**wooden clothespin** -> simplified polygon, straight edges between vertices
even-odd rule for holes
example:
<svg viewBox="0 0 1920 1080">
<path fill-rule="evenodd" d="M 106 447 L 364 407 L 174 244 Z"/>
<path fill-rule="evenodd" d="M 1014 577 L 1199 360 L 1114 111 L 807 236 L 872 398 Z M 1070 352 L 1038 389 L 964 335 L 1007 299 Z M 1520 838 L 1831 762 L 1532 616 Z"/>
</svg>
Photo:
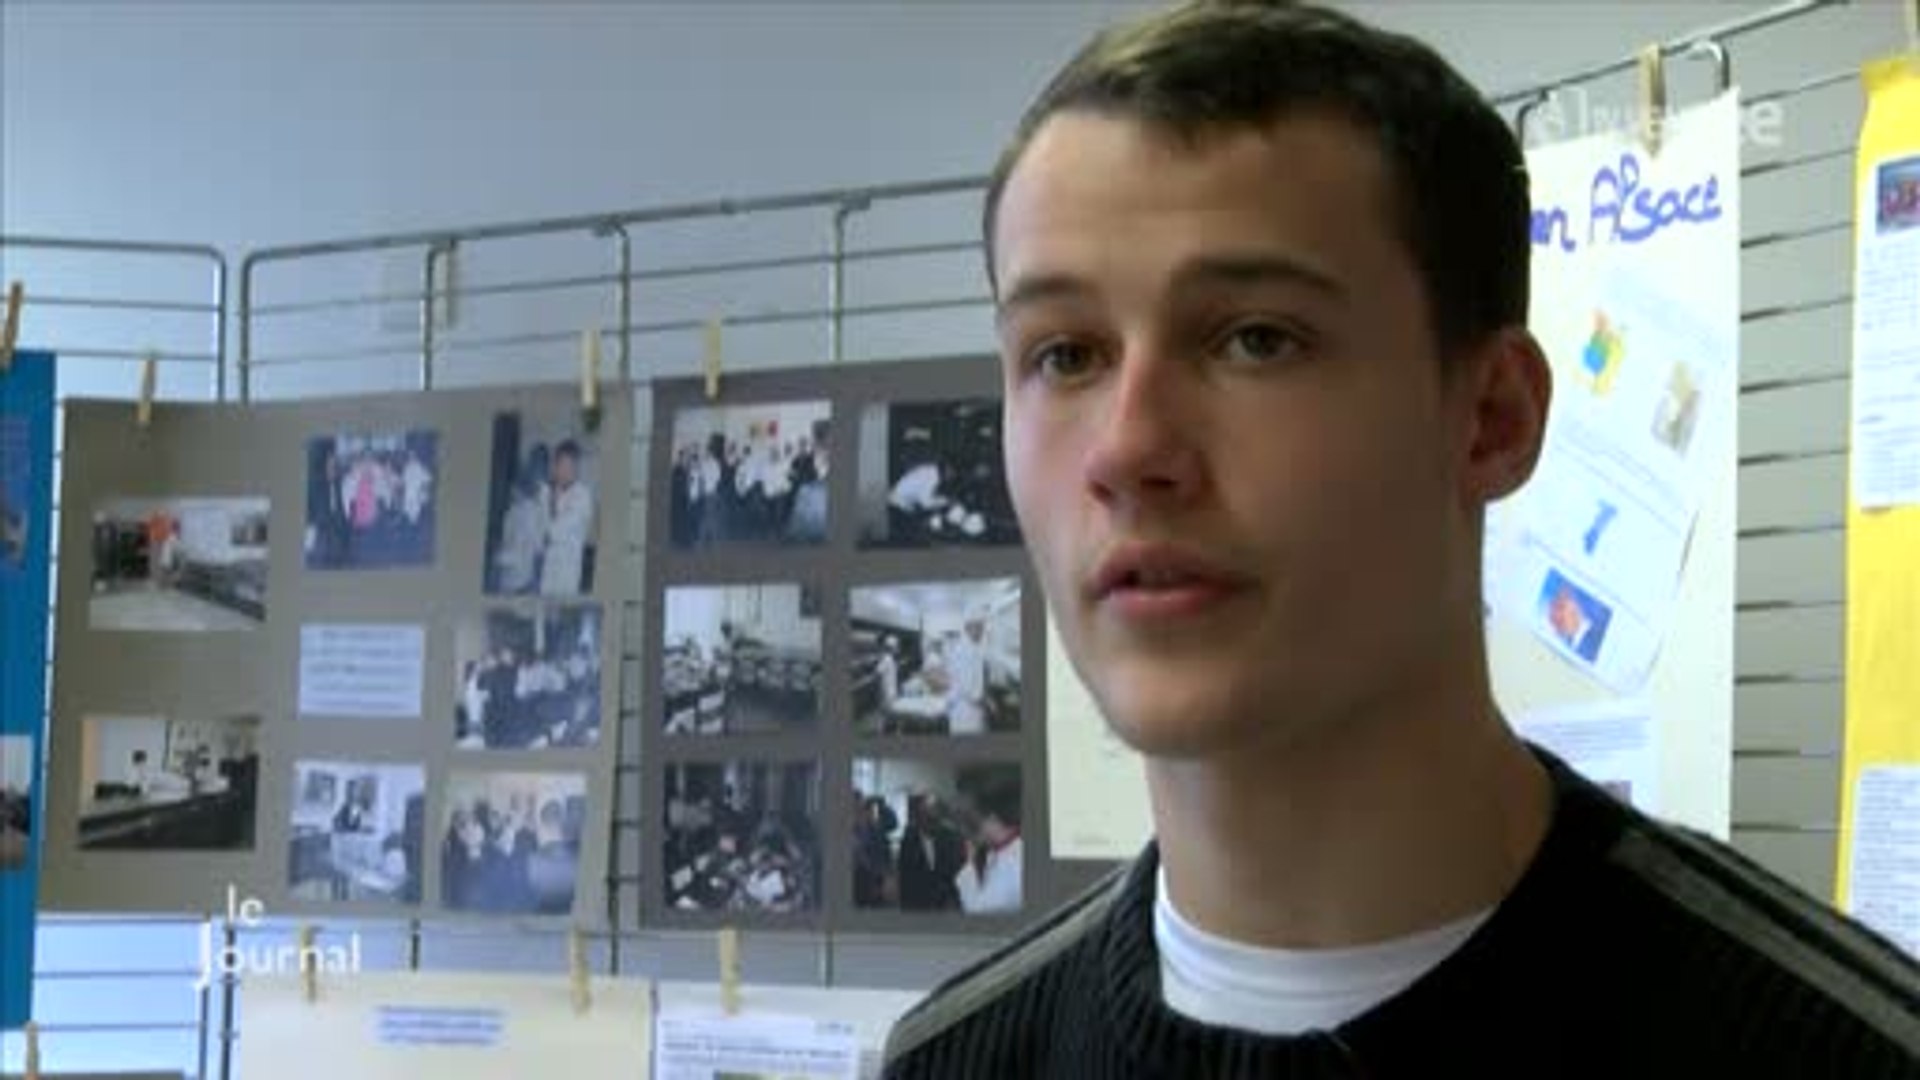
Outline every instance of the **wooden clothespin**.
<svg viewBox="0 0 1920 1080">
<path fill-rule="evenodd" d="M 580 387 L 581 409 L 586 430 L 590 432 L 597 430 L 600 417 L 599 387 L 602 355 L 601 329 L 596 326 L 583 331 L 581 337 L 580 360 Z"/>
<path fill-rule="evenodd" d="M 728 1016 L 735 1016 L 740 1010 L 739 938 L 737 929 L 728 926 L 718 931 L 718 951 L 722 1011 Z"/>
<path fill-rule="evenodd" d="M 304 1002 L 311 1004 L 318 1000 L 318 954 L 315 946 L 316 930 L 312 925 L 304 925 L 299 929 L 298 940 L 299 944 L 298 957 L 302 983 L 302 991 Z"/>
<path fill-rule="evenodd" d="M 7 295 L 3 329 L 0 329 L 0 374 L 4 374 L 10 367 L 17 342 L 22 308 L 24 303 L 24 285 L 16 279 L 9 287 Z"/>
<path fill-rule="evenodd" d="M 23 1027 L 24 1049 L 23 1080 L 40 1080 L 40 1062 L 39 1029 L 37 1022 L 29 1021 Z"/>
<path fill-rule="evenodd" d="M 590 411 L 599 408 L 599 382 L 601 363 L 601 332 L 597 326 L 582 331 L 580 358 L 580 388 L 582 409 Z"/>
<path fill-rule="evenodd" d="M 705 344 L 703 366 L 705 381 L 705 397 L 711 401 L 719 396 L 723 361 L 722 340 L 723 320 L 716 318 L 708 320 L 705 326 Z"/>
<path fill-rule="evenodd" d="M 1668 104 L 1663 47 L 1657 43 L 1643 48 L 1638 55 L 1639 93 L 1639 136 L 1649 156 L 1657 156 L 1660 150 Z"/>
<path fill-rule="evenodd" d="M 157 383 L 157 373 L 158 355 L 150 349 L 143 360 L 139 395 L 136 407 L 136 425 L 143 430 L 150 426 Z"/>
<path fill-rule="evenodd" d="M 584 935 L 576 926 L 569 931 L 568 944 L 568 957 L 572 1006 L 576 1015 L 585 1015 L 591 1008 L 590 972 L 588 967 Z"/>
</svg>

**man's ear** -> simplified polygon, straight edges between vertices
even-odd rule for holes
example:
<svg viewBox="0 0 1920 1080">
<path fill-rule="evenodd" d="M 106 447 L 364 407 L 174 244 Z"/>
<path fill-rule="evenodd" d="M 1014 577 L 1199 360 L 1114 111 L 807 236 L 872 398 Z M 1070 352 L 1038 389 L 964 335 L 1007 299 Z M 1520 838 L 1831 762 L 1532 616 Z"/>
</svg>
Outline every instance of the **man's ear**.
<svg viewBox="0 0 1920 1080">
<path fill-rule="evenodd" d="M 1458 402 L 1462 422 L 1461 498 L 1476 506 L 1484 506 L 1514 493 L 1530 478 L 1542 449 L 1552 392 L 1552 369 L 1536 339 L 1524 327 L 1515 326 L 1494 333 L 1467 356 L 1454 391 L 1465 399 Z"/>
</svg>

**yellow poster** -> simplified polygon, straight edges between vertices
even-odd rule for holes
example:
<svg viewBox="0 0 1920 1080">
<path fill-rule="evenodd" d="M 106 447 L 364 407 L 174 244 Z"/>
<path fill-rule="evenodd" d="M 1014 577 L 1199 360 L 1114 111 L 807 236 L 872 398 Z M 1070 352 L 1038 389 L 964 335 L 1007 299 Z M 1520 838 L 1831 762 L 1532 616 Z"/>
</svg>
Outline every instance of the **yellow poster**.
<svg viewBox="0 0 1920 1080">
<path fill-rule="evenodd" d="M 1868 104 L 1857 153 L 1854 336 L 1847 531 L 1846 716 L 1841 823 L 1837 877 L 1838 905 L 1913 953 L 1920 953 L 1920 53 L 1873 62 L 1862 71 Z"/>
</svg>

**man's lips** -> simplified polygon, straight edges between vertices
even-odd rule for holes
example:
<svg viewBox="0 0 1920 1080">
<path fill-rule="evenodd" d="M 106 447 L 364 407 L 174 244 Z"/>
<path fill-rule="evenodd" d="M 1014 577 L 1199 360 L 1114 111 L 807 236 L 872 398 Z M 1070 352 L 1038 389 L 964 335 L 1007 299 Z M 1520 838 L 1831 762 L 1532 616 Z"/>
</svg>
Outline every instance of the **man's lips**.
<svg viewBox="0 0 1920 1080">
<path fill-rule="evenodd" d="M 1122 598 L 1130 604 L 1153 601 L 1156 597 L 1168 601 L 1184 601 L 1184 606 L 1216 599 L 1251 585 L 1250 578 L 1205 555 L 1173 545 L 1135 542 L 1117 545 L 1099 562 L 1087 585 L 1087 597 L 1096 603 Z"/>
</svg>

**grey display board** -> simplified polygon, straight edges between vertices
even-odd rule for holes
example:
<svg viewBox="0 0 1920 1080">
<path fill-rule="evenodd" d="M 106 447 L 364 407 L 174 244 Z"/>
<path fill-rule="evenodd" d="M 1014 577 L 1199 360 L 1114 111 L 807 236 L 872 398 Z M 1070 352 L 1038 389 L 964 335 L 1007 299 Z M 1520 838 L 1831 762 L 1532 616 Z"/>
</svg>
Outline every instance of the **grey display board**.
<svg viewBox="0 0 1920 1080">
<path fill-rule="evenodd" d="M 617 712 L 631 417 L 624 397 L 587 418 L 573 390 L 548 388 L 464 391 L 260 405 L 158 405 L 144 429 L 125 403 L 69 402 L 66 417 L 45 905 L 50 910 L 224 913 L 255 899 L 247 914 L 337 916 L 488 915 L 598 923 L 603 917 Z"/>
<path fill-rule="evenodd" d="M 730 375 L 714 400 L 698 379 L 654 383 L 643 644 L 643 910 L 650 923 L 687 927 L 737 926 L 877 933 L 1007 934 L 1038 919 L 1112 867 L 1051 859 L 1047 823 L 1045 607 L 1019 537 L 1002 479 L 998 364 L 988 357 Z M 980 864 L 954 865 L 970 840 L 982 852 L 1005 844 L 1009 790 L 1017 791 L 1021 889 L 1017 909 L 955 881 L 988 882 Z M 796 796 L 810 767 L 817 792 Z M 818 681 L 802 678 L 817 648 Z M 824 444 L 824 464 L 806 457 Z"/>
</svg>

